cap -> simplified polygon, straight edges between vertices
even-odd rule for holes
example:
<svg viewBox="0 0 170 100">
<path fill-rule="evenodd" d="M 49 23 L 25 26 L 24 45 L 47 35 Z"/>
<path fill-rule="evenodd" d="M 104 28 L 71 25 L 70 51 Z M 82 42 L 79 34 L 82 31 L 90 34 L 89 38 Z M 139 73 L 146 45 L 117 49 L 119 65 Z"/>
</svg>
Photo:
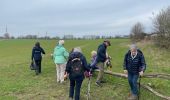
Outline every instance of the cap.
<svg viewBox="0 0 170 100">
<path fill-rule="evenodd" d="M 104 42 L 107 42 L 110 47 L 111 45 L 111 44 L 109 40 L 104 40 Z"/>
</svg>

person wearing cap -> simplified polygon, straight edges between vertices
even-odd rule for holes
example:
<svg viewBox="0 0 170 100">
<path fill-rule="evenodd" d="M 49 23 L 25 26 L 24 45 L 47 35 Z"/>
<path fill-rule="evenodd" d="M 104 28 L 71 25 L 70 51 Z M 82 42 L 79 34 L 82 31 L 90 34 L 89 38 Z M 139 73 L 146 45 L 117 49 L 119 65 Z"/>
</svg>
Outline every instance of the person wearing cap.
<svg viewBox="0 0 170 100">
<path fill-rule="evenodd" d="M 130 96 L 127 98 L 130 100 L 136 100 L 138 96 L 137 79 L 138 81 L 139 76 L 142 76 L 146 68 L 146 65 L 144 56 L 142 52 L 142 51 L 139 50 L 135 44 L 133 44 L 130 46 L 130 50 L 125 54 L 123 67 L 124 69 L 124 73 L 127 74 L 128 80 L 130 87 L 131 91 L 130 92 Z"/>
<path fill-rule="evenodd" d="M 55 47 L 53 55 L 54 59 L 54 63 L 56 64 L 57 78 L 57 82 L 59 83 L 63 83 L 64 81 L 64 74 L 66 66 L 67 59 L 69 55 L 69 53 L 67 51 L 64 47 L 64 40 L 59 40 L 58 45 Z"/>
<path fill-rule="evenodd" d="M 97 54 L 97 58 L 96 59 L 97 65 L 99 69 L 99 71 L 98 76 L 96 81 L 96 85 L 100 87 L 102 86 L 101 83 L 103 82 L 102 78 L 103 80 L 104 70 L 104 63 L 107 59 L 106 52 L 108 46 L 112 46 L 111 45 L 109 40 L 105 40 L 103 43 L 98 46 Z"/>
</svg>

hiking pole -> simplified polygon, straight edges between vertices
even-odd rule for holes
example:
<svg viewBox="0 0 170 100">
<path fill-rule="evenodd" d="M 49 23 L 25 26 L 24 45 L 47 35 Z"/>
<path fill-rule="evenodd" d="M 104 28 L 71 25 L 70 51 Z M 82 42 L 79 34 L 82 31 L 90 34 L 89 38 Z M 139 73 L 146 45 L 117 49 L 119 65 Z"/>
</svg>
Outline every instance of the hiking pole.
<svg viewBox="0 0 170 100">
<path fill-rule="evenodd" d="M 92 70 L 91 68 L 89 74 L 88 82 L 87 95 L 87 100 L 90 100 L 90 91 L 91 79 L 91 73 L 90 73 Z"/>
<path fill-rule="evenodd" d="M 140 99 L 140 91 L 141 83 L 140 85 L 141 80 L 141 76 L 139 76 L 139 84 L 138 82 L 139 87 L 138 98 L 138 100 Z"/>
</svg>

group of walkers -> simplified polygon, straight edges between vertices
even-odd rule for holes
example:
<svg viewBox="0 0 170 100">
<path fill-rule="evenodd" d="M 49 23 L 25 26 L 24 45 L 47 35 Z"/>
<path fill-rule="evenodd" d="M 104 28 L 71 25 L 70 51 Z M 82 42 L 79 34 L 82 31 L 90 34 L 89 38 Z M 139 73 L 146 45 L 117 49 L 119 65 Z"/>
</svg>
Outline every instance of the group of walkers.
<svg viewBox="0 0 170 100">
<path fill-rule="evenodd" d="M 54 52 L 52 55 L 56 66 L 57 78 L 57 83 L 61 83 L 61 84 L 65 83 L 65 78 L 69 77 L 70 81 L 69 99 L 71 100 L 75 99 L 76 100 L 80 100 L 80 96 L 81 86 L 85 76 L 90 77 L 93 69 L 98 69 L 99 71 L 95 84 L 99 87 L 103 87 L 102 83 L 106 83 L 103 79 L 104 73 L 104 69 L 105 63 L 109 57 L 107 53 L 107 47 L 111 46 L 111 44 L 109 40 L 102 41 L 104 42 L 98 46 L 97 52 L 92 50 L 91 55 L 91 63 L 89 64 L 87 63 L 86 58 L 83 54 L 81 49 L 80 47 L 76 47 L 72 49 L 70 53 L 64 48 L 64 40 L 59 40 L 58 44 L 57 45 L 54 50 Z M 146 65 L 144 56 L 141 50 L 140 51 L 134 43 L 130 47 L 129 51 L 125 54 L 123 67 L 124 71 L 128 78 L 128 80 L 130 87 L 130 94 L 128 98 L 128 100 L 136 100 L 139 98 L 137 98 L 139 94 L 138 87 L 138 78 L 142 76 L 146 68 Z M 35 62 L 36 66 L 35 70 L 36 74 L 37 75 L 41 73 L 41 62 L 42 58 L 41 54 L 45 54 L 44 50 L 41 47 L 39 42 L 37 42 L 33 48 L 32 51 L 32 61 Z"/>
</svg>

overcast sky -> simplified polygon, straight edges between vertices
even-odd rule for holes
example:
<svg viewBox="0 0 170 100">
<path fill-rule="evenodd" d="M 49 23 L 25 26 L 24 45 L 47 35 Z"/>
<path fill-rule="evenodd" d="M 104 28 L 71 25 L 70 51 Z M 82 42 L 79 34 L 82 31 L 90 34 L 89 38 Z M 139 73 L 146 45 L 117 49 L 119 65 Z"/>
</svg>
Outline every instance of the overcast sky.
<svg viewBox="0 0 170 100">
<path fill-rule="evenodd" d="M 170 0 L 0 0 L 0 35 L 4 35 L 6 24 L 8 27 L 8 32 L 13 35 L 16 36 L 30 34 L 37 34 L 39 33 L 42 37 L 47 32 L 51 36 L 61 36 L 64 34 L 75 34 L 73 35 L 82 34 L 97 34 L 101 35 L 102 34 L 108 35 L 123 34 L 121 35 L 129 34 L 132 26 L 137 22 L 141 22 L 144 25 L 146 33 L 152 31 L 152 17 L 156 15 L 161 9 L 164 9 L 170 6 Z"/>
</svg>

